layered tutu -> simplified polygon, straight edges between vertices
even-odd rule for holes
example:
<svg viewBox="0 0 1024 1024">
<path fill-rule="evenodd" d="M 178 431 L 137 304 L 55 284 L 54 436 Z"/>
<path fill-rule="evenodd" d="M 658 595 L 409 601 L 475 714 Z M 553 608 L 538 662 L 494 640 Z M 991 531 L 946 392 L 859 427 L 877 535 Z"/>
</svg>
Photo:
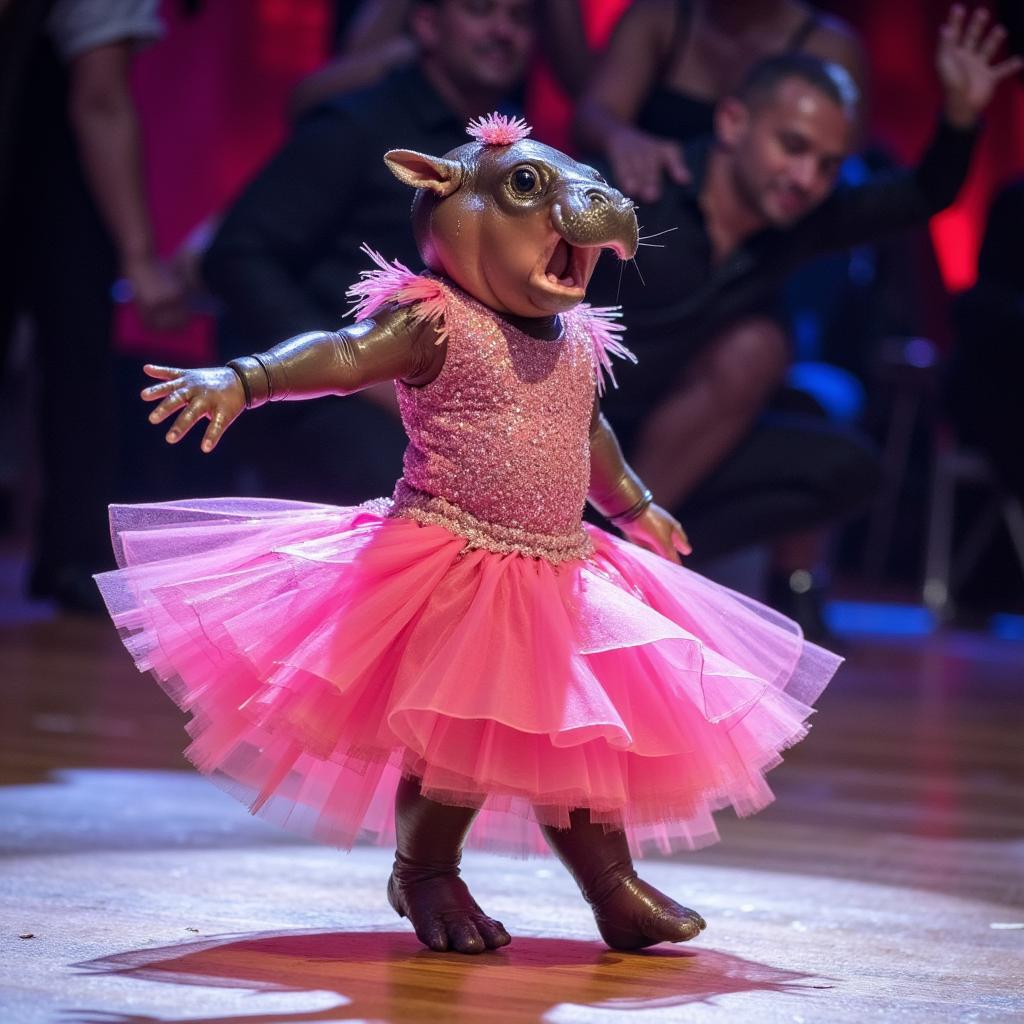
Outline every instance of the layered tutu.
<svg viewBox="0 0 1024 1024">
<path fill-rule="evenodd" d="M 717 838 L 711 812 L 730 803 L 740 815 L 756 811 L 773 799 L 763 776 L 804 733 L 811 706 L 841 659 L 804 641 L 794 623 L 759 604 L 593 527 L 594 555 L 560 564 L 466 547 L 463 539 L 441 527 L 388 516 L 382 507 L 345 508 L 261 499 L 218 499 L 112 508 L 112 526 L 120 569 L 97 578 L 108 607 L 139 668 L 151 671 L 180 707 L 192 715 L 188 756 L 201 771 L 260 815 L 328 844 L 349 848 L 360 836 L 393 842 L 393 794 L 401 772 L 420 777 L 424 794 L 438 801 L 482 807 L 469 844 L 523 855 L 546 850 L 536 822 L 566 826 L 570 809 L 588 807 L 594 820 L 626 829 L 634 852 L 701 846 Z"/>
</svg>

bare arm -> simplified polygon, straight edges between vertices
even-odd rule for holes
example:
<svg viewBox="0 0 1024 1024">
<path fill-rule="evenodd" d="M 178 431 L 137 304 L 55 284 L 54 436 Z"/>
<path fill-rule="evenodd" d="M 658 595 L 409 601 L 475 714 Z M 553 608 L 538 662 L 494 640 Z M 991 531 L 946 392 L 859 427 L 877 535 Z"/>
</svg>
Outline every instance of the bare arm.
<svg viewBox="0 0 1024 1024">
<path fill-rule="evenodd" d="M 163 381 L 141 392 L 145 401 L 162 400 L 149 416 L 151 422 L 159 423 L 181 410 L 166 437 L 169 443 L 177 443 L 200 419 L 211 419 L 200 447 L 211 452 L 228 426 L 247 408 L 255 408 L 269 401 L 309 399 L 329 395 L 345 395 L 398 379 L 419 387 L 434 379 L 444 365 L 446 346 L 436 344 L 437 334 L 432 325 L 415 319 L 410 308 L 384 310 L 374 317 L 338 332 L 311 332 L 294 337 L 257 356 L 233 360 L 225 367 L 191 370 L 147 365 L 144 372 Z"/>
<path fill-rule="evenodd" d="M 409 35 L 399 34 L 371 48 L 343 54 L 299 82 L 292 91 L 288 103 L 289 117 L 294 121 L 322 102 L 333 96 L 369 87 L 382 79 L 392 70 L 410 63 L 415 59 L 417 51 L 415 43 Z"/>
<path fill-rule="evenodd" d="M 622 16 L 595 73 L 590 87 L 581 99 L 576 128 L 582 144 L 604 151 L 610 132 L 616 128 L 633 124 L 656 81 L 658 70 L 667 60 L 675 4 L 661 0 L 638 0 Z"/>
<path fill-rule="evenodd" d="M 383 78 L 392 70 L 410 63 L 416 56 L 416 44 L 406 31 L 411 4 L 409 0 L 364 0 L 354 16 L 334 60 L 301 80 L 293 90 L 288 103 L 289 118 L 295 120 L 324 100 L 336 95 L 369 87 Z"/>
<path fill-rule="evenodd" d="M 991 26 L 988 12 L 979 6 L 969 18 L 963 5 L 954 4 L 941 30 L 936 62 L 945 95 L 944 117 L 918 167 L 909 174 L 888 174 L 851 188 L 838 190 L 790 233 L 790 243 L 805 257 L 873 241 L 895 231 L 920 224 L 953 203 L 968 174 L 977 123 L 1001 81 L 1024 68 L 1024 61 L 1018 56 L 998 59 L 1006 33 L 1002 26 Z"/>
<path fill-rule="evenodd" d="M 540 37 L 551 66 L 562 85 L 571 97 L 576 98 L 580 96 L 592 77 L 594 66 L 594 57 L 586 37 L 579 0 L 544 0 L 541 6 L 541 28 Z"/>
<path fill-rule="evenodd" d="M 411 6 L 411 0 L 364 0 L 353 17 L 340 49 L 340 53 L 352 53 L 364 49 L 375 47 L 406 30 Z"/>
<path fill-rule="evenodd" d="M 634 123 L 655 84 L 659 69 L 664 66 L 672 40 L 676 4 L 663 0 L 638 0 L 625 13 L 615 29 L 610 44 L 577 108 L 575 127 L 577 136 L 584 149 L 604 155 L 611 163 L 616 185 L 630 196 L 650 202 L 657 199 L 661 191 L 661 176 L 664 171 L 681 184 L 689 180 L 681 149 L 676 142 L 656 137 L 637 128 Z"/>
<path fill-rule="evenodd" d="M 610 425 L 600 412 L 599 402 L 595 399 L 590 431 L 590 458 L 591 478 L 588 499 L 595 508 L 621 530 L 629 541 L 679 563 L 679 554 L 691 554 L 689 542 L 680 524 L 667 511 L 652 503 L 652 495 L 626 461 Z"/>
<path fill-rule="evenodd" d="M 171 330 L 182 326 L 187 316 L 182 286 L 159 264 L 145 196 L 139 127 L 128 81 L 133 42 L 125 40 L 87 50 L 71 60 L 69 114 L 76 137 L 85 173 L 99 210 L 112 236 L 119 255 L 121 271 L 133 284 L 136 304 L 147 325 L 159 330 Z"/>
</svg>

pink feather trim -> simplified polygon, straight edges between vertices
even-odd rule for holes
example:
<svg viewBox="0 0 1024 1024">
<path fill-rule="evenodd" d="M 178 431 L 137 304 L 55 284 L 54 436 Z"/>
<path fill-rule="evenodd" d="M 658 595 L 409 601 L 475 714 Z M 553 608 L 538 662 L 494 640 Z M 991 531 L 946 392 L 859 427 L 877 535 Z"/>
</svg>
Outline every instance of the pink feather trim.
<svg viewBox="0 0 1024 1024">
<path fill-rule="evenodd" d="M 346 315 L 354 315 L 357 322 L 365 319 L 383 306 L 391 304 L 399 306 L 415 305 L 412 317 L 419 322 L 432 322 L 438 335 L 435 345 L 443 343 L 448 337 L 444 321 L 446 306 L 444 289 L 436 279 L 414 273 L 397 259 L 391 265 L 379 254 L 365 244 L 361 248 L 380 269 L 359 272 L 361 280 L 348 289 L 347 294 L 355 302 Z"/>
<path fill-rule="evenodd" d="M 604 395 L 606 380 L 610 380 L 613 387 L 618 387 L 610 357 L 615 356 L 636 363 L 638 358 L 622 343 L 621 336 L 626 326 L 616 321 L 622 316 L 621 307 L 601 307 L 595 308 L 586 303 L 581 303 L 575 310 L 582 320 L 591 337 L 597 369 L 597 389 L 599 395 Z"/>
<path fill-rule="evenodd" d="M 524 119 L 493 113 L 485 118 L 481 116 L 476 121 L 470 120 L 466 130 L 469 135 L 484 145 L 504 146 L 513 144 L 524 139 L 531 134 L 532 129 Z"/>
</svg>

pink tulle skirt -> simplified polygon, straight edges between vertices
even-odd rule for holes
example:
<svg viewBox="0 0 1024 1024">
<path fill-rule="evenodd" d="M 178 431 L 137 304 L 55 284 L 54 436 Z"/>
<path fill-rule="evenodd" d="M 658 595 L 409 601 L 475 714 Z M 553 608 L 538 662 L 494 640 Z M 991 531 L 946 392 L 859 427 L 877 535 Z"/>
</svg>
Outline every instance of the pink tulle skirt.
<svg viewBox="0 0 1024 1024">
<path fill-rule="evenodd" d="M 756 811 L 773 799 L 763 774 L 780 760 L 780 751 L 805 736 L 810 706 L 839 665 L 839 658 L 804 641 L 796 624 L 755 602 L 593 527 L 594 556 L 561 564 L 464 548 L 464 541 L 444 528 L 381 515 L 375 510 L 257 499 L 218 499 L 113 508 L 110 515 L 120 569 L 97 579 L 129 652 L 191 716 L 188 755 L 197 768 L 260 815 L 327 844 L 349 848 L 360 836 L 393 842 L 393 794 L 402 773 L 419 777 L 425 794 L 438 801 L 482 807 L 469 844 L 522 855 L 546 850 L 537 823 L 566 826 L 570 809 L 588 807 L 594 820 L 626 829 L 634 852 L 691 848 L 716 839 L 711 811 L 731 804 L 740 815 Z"/>
</svg>

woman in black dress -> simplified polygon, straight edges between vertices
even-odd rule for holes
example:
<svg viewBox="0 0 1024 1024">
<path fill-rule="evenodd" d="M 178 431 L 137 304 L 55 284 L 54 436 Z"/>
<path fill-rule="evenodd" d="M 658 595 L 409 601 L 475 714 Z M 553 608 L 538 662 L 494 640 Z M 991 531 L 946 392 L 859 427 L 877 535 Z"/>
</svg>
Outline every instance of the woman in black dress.
<svg viewBox="0 0 1024 1024">
<path fill-rule="evenodd" d="M 576 131 L 585 150 L 603 155 L 612 167 L 618 187 L 638 200 L 650 202 L 660 195 L 662 172 L 684 183 L 687 177 L 680 143 L 712 132 L 714 104 L 736 87 L 750 68 L 764 56 L 787 51 L 802 51 L 844 66 L 863 93 L 867 76 L 866 57 L 852 29 L 836 18 L 822 14 L 801 0 L 635 0 L 618 24 L 605 55 L 578 107 Z"/>
</svg>

